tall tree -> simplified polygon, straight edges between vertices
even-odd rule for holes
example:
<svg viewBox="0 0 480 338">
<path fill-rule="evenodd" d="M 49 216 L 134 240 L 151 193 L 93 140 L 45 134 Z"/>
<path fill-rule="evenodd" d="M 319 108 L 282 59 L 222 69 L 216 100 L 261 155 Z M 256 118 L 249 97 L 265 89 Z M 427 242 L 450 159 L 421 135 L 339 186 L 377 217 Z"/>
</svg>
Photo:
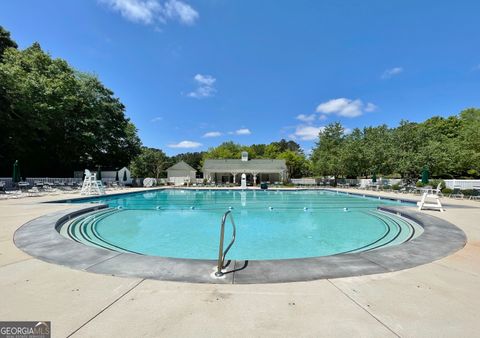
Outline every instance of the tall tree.
<svg viewBox="0 0 480 338">
<path fill-rule="evenodd" d="M 355 128 L 350 134 L 345 136 L 342 148 L 340 152 L 340 156 L 342 161 L 344 165 L 345 175 L 349 177 L 355 178 L 363 176 L 365 177 L 371 173 L 371 165 L 368 160 L 367 155 L 367 149 L 365 148 L 364 135 L 362 131 L 358 128 Z"/>
<path fill-rule="evenodd" d="M 338 122 L 327 125 L 319 134 L 319 138 L 313 151 L 312 156 L 313 167 L 317 174 L 324 176 L 331 175 L 335 177 L 335 181 L 340 176 L 345 173 L 345 167 L 341 158 L 342 148 L 344 141 L 344 127 Z"/>
<path fill-rule="evenodd" d="M 118 99 L 94 76 L 77 72 L 62 59 L 53 59 L 43 51 L 37 42 L 25 50 L 9 48 L 5 49 L 3 61 L 0 65 L 1 94 L 8 103 L 7 107 L 1 109 L 0 139 L 3 145 L 0 151 L 0 171 L 4 176 L 10 172 L 11 163 L 16 159 L 20 160 L 24 174 L 28 176 L 69 176 L 76 170 L 98 165 L 107 166 L 126 166 L 139 151 L 140 141 L 136 134 L 136 129 L 125 116 L 125 108 Z"/>
<path fill-rule="evenodd" d="M 231 141 L 225 142 L 216 147 L 210 149 L 204 154 L 203 159 L 240 159 L 243 147 L 242 146 Z"/>
<path fill-rule="evenodd" d="M 285 160 L 287 166 L 288 174 L 288 178 L 299 178 L 309 176 L 311 172 L 310 163 L 303 154 L 299 154 L 299 153 L 292 150 L 286 150 L 278 155 L 276 159 L 281 159 Z"/>
<path fill-rule="evenodd" d="M 158 179 L 163 175 L 169 163 L 166 156 L 164 152 L 158 149 L 144 147 L 139 155 L 134 159 L 130 165 L 132 176 L 142 178 L 150 177 Z"/>
<path fill-rule="evenodd" d="M 173 156 L 169 158 L 169 166 L 173 165 L 181 161 L 185 162 L 194 168 L 195 170 L 200 171 L 202 170 L 202 160 L 205 153 L 206 152 L 186 152 L 188 153 L 183 153 Z"/>
<path fill-rule="evenodd" d="M 10 36 L 10 32 L 5 29 L 3 28 L 5 27 L 0 26 L 0 62 L 1 62 L 4 51 L 8 48 L 14 48 L 14 49 L 18 48 L 18 47 L 17 43 L 13 40 L 12 40 Z"/>
</svg>

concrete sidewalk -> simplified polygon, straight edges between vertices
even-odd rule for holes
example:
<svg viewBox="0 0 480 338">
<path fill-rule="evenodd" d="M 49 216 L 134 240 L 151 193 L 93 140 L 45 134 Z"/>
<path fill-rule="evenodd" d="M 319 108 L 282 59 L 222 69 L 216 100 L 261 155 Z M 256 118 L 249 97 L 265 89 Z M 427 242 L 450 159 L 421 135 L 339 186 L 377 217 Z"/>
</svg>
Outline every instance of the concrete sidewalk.
<svg viewBox="0 0 480 338">
<path fill-rule="evenodd" d="M 164 336 L 187 337 L 233 337 L 297 336 L 304 337 L 333 336 L 387 337 L 392 336 L 415 337 L 477 337 L 480 326 L 480 202 L 445 199 L 446 213 L 426 212 L 454 223 L 468 235 L 468 242 L 465 248 L 453 255 L 432 263 L 407 270 L 379 275 L 283 284 L 245 285 L 204 285 L 121 278 L 83 272 L 43 262 L 30 257 L 15 247 L 12 241 L 14 231 L 27 221 L 53 211 L 66 209 L 71 206 L 56 204 L 42 204 L 38 202 L 71 197 L 59 195 L 0 201 L 0 320 L 39 320 L 52 321 L 53 337 L 73 336 L 78 337 L 157 337 Z M 386 196 L 387 193 L 366 192 Z M 419 200 L 418 196 L 405 196 Z"/>
</svg>

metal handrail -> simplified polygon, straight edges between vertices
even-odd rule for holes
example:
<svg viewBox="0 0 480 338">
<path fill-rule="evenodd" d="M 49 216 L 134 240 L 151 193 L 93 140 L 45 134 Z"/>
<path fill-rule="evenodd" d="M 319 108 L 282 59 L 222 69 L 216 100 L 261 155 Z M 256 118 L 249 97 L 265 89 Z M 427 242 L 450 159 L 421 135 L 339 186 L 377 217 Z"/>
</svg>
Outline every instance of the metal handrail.
<svg viewBox="0 0 480 338">
<path fill-rule="evenodd" d="M 224 263 L 226 255 L 234 243 L 236 236 L 236 227 L 230 209 L 224 213 L 221 222 L 220 240 L 219 247 L 219 254 L 217 266 L 217 270 L 215 273 L 215 277 L 221 277 L 225 274 L 222 271 L 223 268 L 225 268 Z M 230 243 L 227 247 L 225 251 L 223 251 L 224 240 L 225 224 L 227 216 L 230 216 L 230 220 L 232 224 L 233 230 L 232 239 Z"/>
</svg>

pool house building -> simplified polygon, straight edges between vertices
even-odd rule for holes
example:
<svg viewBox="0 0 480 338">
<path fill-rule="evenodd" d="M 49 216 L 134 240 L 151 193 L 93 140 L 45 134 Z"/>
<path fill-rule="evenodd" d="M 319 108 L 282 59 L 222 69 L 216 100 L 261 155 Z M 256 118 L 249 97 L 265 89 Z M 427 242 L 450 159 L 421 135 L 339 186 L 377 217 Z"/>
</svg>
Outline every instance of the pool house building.
<svg viewBox="0 0 480 338">
<path fill-rule="evenodd" d="M 196 170 L 185 162 L 181 161 L 167 169 L 167 176 L 168 182 L 173 183 L 176 185 L 182 185 L 186 182 L 195 182 L 196 176 Z"/>
<path fill-rule="evenodd" d="M 242 152 L 241 159 L 209 159 L 205 160 L 202 171 L 205 179 L 216 184 L 226 184 L 230 183 L 240 185 L 241 174 L 246 174 L 247 182 L 249 184 L 255 185 L 262 182 L 272 183 L 284 181 L 287 177 L 287 168 L 285 160 L 269 159 L 248 159 L 248 152 Z"/>
</svg>

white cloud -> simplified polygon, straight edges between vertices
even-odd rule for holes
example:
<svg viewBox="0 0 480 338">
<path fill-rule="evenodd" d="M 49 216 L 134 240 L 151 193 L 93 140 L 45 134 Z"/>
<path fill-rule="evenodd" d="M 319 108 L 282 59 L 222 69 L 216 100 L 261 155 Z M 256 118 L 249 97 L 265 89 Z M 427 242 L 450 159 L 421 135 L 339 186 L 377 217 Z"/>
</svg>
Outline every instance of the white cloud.
<svg viewBox="0 0 480 338">
<path fill-rule="evenodd" d="M 199 16 L 198 12 L 189 5 L 180 1 L 176 0 L 170 0 L 165 3 L 164 8 L 164 13 L 166 17 L 171 19 L 175 19 L 186 25 L 192 25 L 197 20 Z"/>
<path fill-rule="evenodd" d="M 403 68 L 401 67 L 396 67 L 392 68 L 385 70 L 381 76 L 382 79 L 387 79 L 399 74 L 403 72 Z"/>
<path fill-rule="evenodd" d="M 306 115 L 304 114 L 300 114 L 295 118 L 301 121 L 306 123 L 310 123 L 314 121 L 316 117 L 315 114 Z"/>
<path fill-rule="evenodd" d="M 251 133 L 251 131 L 247 128 L 242 128 L 237 130 L 233 133 L 235 134 L 238 135 L 250 135 Z"/>
<path fill-rule="evenodd" d="M 179 0 L 168 0 L 163 4 L 158 0 L 97 0 L 100 2 L 105 4 L 115 11 L 119 12 L 122 16 L 128 20 L 149 25 L 154 24 L 163 23 L 174 20 L 187 25 L 192 25 L 197 20 L 199 16 L 198 12 L 189 5 Z"/>
<path fill-rule="evenodd" d="M 323 121 L 329 118 L 327 117 L 329 116 L 325 115 L 321 114 L 323 115 L 319 115 L 318 119 L 321 121 Z"/>
<path fill-rule="evenodd" d="M 292 134 L 288 136 L 293 139 L 297 139 L 297 138 L 301 140 L 306 141 L 316 140 L 318 137 L 320 131 L 324 129 L 324 127 L 318 127 L 307 125 L 300 125 L 302 126 L 297 126 L 295 132 Z"/>
<path fill-rule="evenodd" d="M 326 115 L 330 114 L 334 114 L 339 116 L 348 117 L 356 117 L 361 115 L 365 112 L 369 112 L 373 111 L 377 108 L 374 104 L 370 103 L 364 104 L 360 99 L 353 100 L 346 98 L 336 98 L 320 104 L 316 107 L 316 112 L 321 113 Z"/>
<path fill-rule="evenodd" d="M 153 23 L 155 19 L 156 13 L 160 8 L 158 1 L 145 0 L 101 0 L 99 1 L 106 4 L 114 10 L 120 12 L 121 15 L 127 19 L 134 22 L 140 22 L 145 24 L 149 24 Z"/>
<path fill-rule="evenodd" d="M 216 79 L 210 75 L 195 74 L 194 79 L 195 83 L 196 81 L 197 87 L 194 91 L 193 91 L 187 94 L 187 96 L 194 98 L 204 98 L 213 96 L 215 94 L 216 90 L 214 86 Z"/>
<path fill-rule="evenodd" d="M 202 144 L 197 142 L 185 140 L 186 141 L 182 141 L 176 144 L 169 144 L 168 147 L 173 148 L 196 148 L 202 146 Z"/>
<path fill-rule="evenodd" d="M 197 74 L 194 76 L 194 80 L 200 85 L 209 86 L 213 86 L 216 81 L 216 79 L 209 75 L 205 75 Z"/>
<path fill-rule="evenodd" d="M 214 137 L 218 137 L 222 135 L 222 133 L 217 131 L 211 131 L 213 132 L 208 132 L 203 135 L 203 137 L 208 138 Z"/>
<path fill-rule="evenodd" d="M 372 112 L 376 110 L 377 108 L 377 106 L 375 104 L 371 103 L 367 103 L 364 109 L 365 112 Z"/>
<path fill-rule="evenodd" d="M 158 122 L 163 120 L 163 117 L 155 117 L 150 120 L 152 122 Z"/>
</svg>

